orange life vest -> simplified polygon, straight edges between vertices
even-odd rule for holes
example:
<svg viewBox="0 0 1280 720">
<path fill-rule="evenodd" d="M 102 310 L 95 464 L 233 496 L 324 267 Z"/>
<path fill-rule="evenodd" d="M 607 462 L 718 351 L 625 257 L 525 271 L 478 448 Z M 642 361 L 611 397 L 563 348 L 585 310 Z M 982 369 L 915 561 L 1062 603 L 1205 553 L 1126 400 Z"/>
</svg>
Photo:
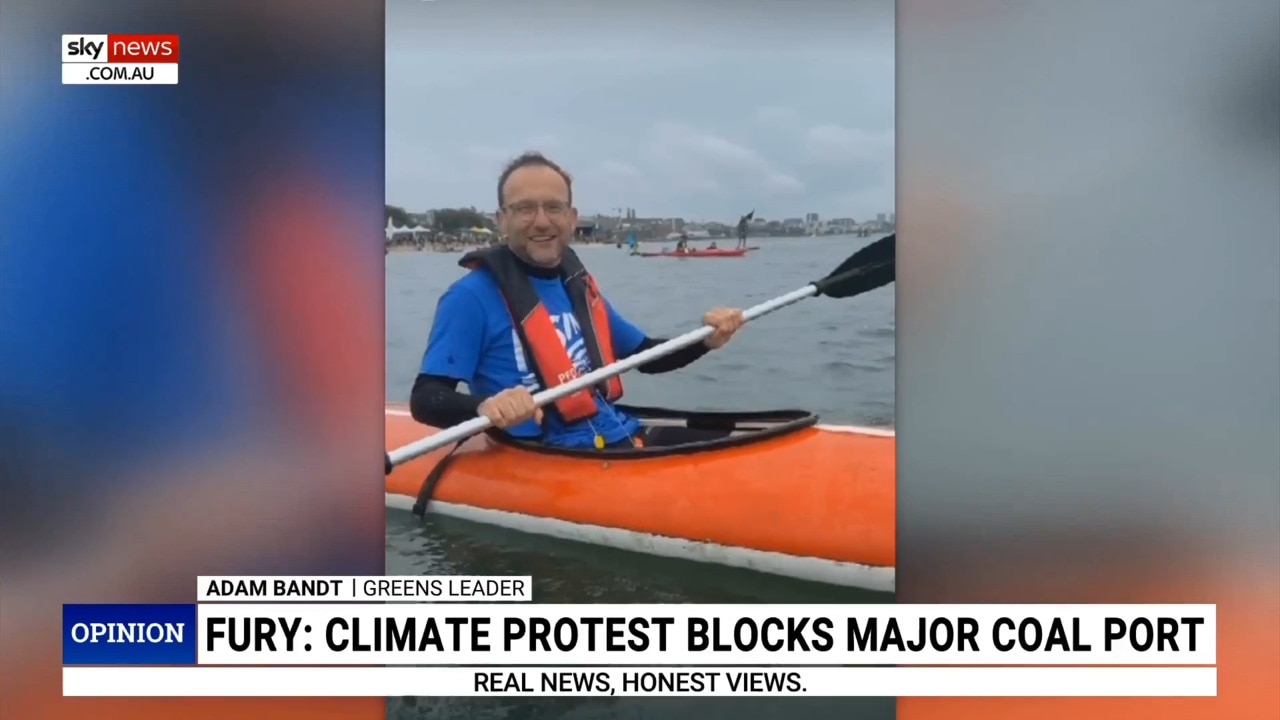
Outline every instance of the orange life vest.
<svg viewBox="0 0 1280 720">
<path fill-rule="evenodd" d="M 521 343 L 529 366 L 543 388 L 558 386 L 577 378 L 579 374 L 545 307 L 517 258 L 506 245 L 500 245 L 470 252 L 461 259 L 459 264 L 468 269 L 484 268 L 495 278 L 512 318 L 513 327 Z M 578 323 L 593 370 L 613 363 L 615 359 L 605 303 L 594 280 L 573 251 L 565 248 L 559 271 Z M 552 408 L 568 424 L 593 417 L 598 411 L 591 390 L 582 390 L 557 400 Z M 616 402 L 624 394 L 621 380 L 616 376 L 596 385 L 595 390 L 609 402 Z"/>
</svg>

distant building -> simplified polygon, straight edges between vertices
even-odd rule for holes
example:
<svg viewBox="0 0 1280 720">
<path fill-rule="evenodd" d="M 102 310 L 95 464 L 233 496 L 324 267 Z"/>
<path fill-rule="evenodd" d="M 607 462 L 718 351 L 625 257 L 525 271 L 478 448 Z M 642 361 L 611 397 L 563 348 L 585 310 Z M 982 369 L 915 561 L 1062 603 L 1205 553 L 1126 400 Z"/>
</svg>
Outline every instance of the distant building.
<svg viewBox="0 0 1280 720">
<path fill-rule="evenodd" d="M 818 213 L 808 213 L 805 218 L 806 224 L 817 224 L 820 220 Z"/>
</svg>

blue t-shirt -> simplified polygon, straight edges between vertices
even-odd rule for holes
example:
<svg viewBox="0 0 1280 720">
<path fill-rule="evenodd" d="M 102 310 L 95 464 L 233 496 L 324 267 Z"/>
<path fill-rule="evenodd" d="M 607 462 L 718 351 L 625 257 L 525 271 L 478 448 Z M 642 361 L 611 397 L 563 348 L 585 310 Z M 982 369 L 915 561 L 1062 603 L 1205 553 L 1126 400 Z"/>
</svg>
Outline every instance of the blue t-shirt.
<svg viewBox="0 0 1280 720">
<path fill-rule="evenodd" d="M 523 352 L 508 309 L 494 277 L 485 270 L 473 271 L 457 281 L 440 297 L 420 372 L 464 380 L 475 396 L 488 397 L 521 384 L 535 393 L 542 389 Z M 523 438 L 541 437 L 544 444 L 566 447 L 594 447 L 597 432 L 610 444 L 635 435 L 639 428 L 638 421 L 615 408 L 595 392 L 598 413 L 594 417 L 567 426 L 553 413 L 544 413 L 541 430 L 533 420 L 507 429 L 511 435 Z M 582 333 L 563 282 L 558 278 L 529 277 L 580 374 L 593 370 Z M 623 317 L 605 300 L 615 357 L 621 358 L 636 351 L 646 335 Z"/>
</svg>

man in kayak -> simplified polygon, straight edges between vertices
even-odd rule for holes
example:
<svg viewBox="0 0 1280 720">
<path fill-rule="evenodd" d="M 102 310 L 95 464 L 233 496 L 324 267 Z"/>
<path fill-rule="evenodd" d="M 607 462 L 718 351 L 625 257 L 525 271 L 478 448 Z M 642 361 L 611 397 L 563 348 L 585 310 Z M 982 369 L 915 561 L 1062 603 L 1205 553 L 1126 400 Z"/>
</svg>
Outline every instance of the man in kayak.
<svg viewBox="0 0 1280 720">
<path fill-rule="evenodd" d="M 439 301 L 420 370 L 410 398 L 411 413 L 418 422 L 438 427 L 452 426 L 482 415 L 514 437 L 567 448 L 614 448 L 678 444 L 706 439 L 709 432 L 677 428 L 641 429 L 639 422 L 614 406 L 624 392 L 618 376 L 557 401 L 543 410 L 536 407 L 531 394 L 660 344 L 620 315 L 605 299 L 569 244 L 577 221 L 569 175 L 554 162 L 535 152 L 518 157 L 503 172 L 498 182 L 499 221 L 507 244 L 468 253 L 459 263 L 472 271 L 449 286 Z M 741 309 L 717 308 L 706 313 L 701 320 L 716 331 L 703 342 L 644 364 L 637 369 L 646 374 L 669 372 L 683 367 L 728 342 L 745 321 Z M 459 383 L 466 383 L 471 394 L 458 392 Z"/>
</svg>

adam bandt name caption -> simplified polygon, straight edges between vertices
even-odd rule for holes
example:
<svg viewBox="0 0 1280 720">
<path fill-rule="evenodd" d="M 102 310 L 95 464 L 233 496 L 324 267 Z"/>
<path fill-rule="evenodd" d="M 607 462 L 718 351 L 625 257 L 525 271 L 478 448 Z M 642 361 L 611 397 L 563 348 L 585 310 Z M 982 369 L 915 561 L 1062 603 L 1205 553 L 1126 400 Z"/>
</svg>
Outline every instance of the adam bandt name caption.
<svg viewBox="0 0 1280 720">
<path fill-rule="evenodd" d="M 250 602 L 254 601 L 331 602 L 365 601 L 388 602 L 477 602 L 528 601 L 532 600 L 532 578 L 499 576 L 412 576 L 408 577 L 355 576 L 351 577 L 202 577 L 198 579 L 198 602 Z"/>
<path fill-rule="evenodd" d="M 435 664 L 482 665 L 647 664 L 892 664 L 1216 664 L 1216 632 L 1213 606 L 934 606 L 551 605 L 501 604 L 433 606 L 425 605 L 204 605 L 198 606 L 198 659 L 201 664 Z"/>
</svg>

